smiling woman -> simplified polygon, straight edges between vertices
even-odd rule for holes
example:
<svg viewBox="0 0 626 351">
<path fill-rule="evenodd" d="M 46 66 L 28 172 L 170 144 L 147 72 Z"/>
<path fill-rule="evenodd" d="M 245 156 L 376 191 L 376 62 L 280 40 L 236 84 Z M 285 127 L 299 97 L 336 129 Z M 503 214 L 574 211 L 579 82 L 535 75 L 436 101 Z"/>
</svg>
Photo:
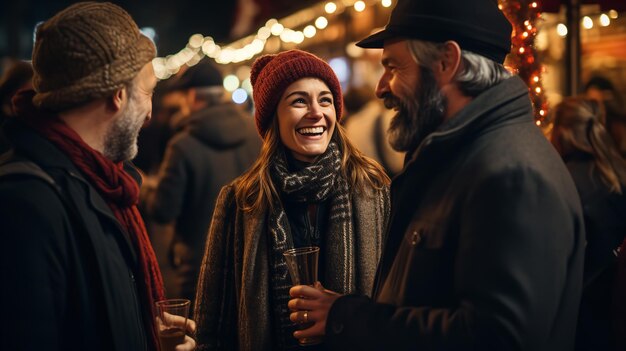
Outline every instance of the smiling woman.
<svg viewBox="0 0 626 351">
<path fill-rule="evenodd" d="M 225 349 L 253 350 L 285 350 L 297 346 L 298 341 L 292 336 L 298 325 L 289 319 L 290 314 L 287 305 L 291 285 L 283 252 L 293 248 L 316 246 L 320 248 L 319 278 L 328 288 L 345 293 L 367 294 L 371 290 L 375 270 L 381 250 L 382 238 L 389 216 L 389 179 L 378 164 L 362 155 L 349 141 L 339 123 L 343 102 L 339 83 L 329 64 L 313 55 L 297 49 L 274 55 L 263 56 L 255 61 L 251 73 L 257 130 L 264 140 L 260 156 L 247 172 L 223 189 L 218 200 L 209 232 L 197 290 L 195 315 L 198 320 L 197 339 L 200 346 L 210 348 L 217 345 Z M 310 312 L 305 321 L 315 323 L 317 316 Z"/>
<path fill-rule="evenodd" d="M 313 162 L 317 157 L 325 152 L 333 134 L 337 118 L 333 100 L 333 96 L 328 87 L 323 81 L 317 78 L 302 78 L 288 86 L 279 102 L 277 111 L 280 137 L 285 147 L 290 150 L 293 157 L 299 161 L 308 162 Z"/>
</svg>

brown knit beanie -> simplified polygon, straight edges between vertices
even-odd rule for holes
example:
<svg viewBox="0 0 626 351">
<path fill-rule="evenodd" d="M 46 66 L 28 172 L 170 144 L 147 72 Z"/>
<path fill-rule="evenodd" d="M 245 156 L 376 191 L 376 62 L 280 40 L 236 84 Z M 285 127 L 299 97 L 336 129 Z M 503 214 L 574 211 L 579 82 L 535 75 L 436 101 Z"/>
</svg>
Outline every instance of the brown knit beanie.
<svg viewBox="0 0 626 351">
<path fill-rule="evenodd" d="M 302 78 L 311 77 L 318 78 L 325 82 L 332 93 L 338 122 L 342 114 L 342 96 L 340 83 L 331 67 L 324 61 L 310 53 L 299 50 L 290 50 L 274 55 L 264 55 L 254 61 L 251 71 L 251 82 L 253 86 L 253 97 L 255 105 L 255 118 L 257 129 L 260 135 L 264 137 L 276 113 L 278 103 L 287 87 L 292 83 Z"/>
<path fill-rule="evenodd" d="M 33 85 L 37 93 L 33 99 L 34 105 L 47 109 L 58 111 L 77 106 L 88 101 L 106 96 L 123 87 L 135 77 L 143 67 L 156 56 L 156 48 L 148 38 L 141 34 L 136 24 L 128 13 L 118 6 L 111 3 L 83 2 L 72 5 L 58 13 L 37 28 L 32 60 L 34 70 Z"/>
</svg>

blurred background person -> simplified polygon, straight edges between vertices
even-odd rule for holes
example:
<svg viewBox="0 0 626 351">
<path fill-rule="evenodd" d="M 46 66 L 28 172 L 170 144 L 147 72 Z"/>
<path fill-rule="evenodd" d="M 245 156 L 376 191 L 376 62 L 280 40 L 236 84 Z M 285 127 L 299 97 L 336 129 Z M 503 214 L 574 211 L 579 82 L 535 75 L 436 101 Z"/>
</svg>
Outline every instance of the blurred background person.
<svg viewBox="0 0 626 351">
<path fill-rule="evenodd" d="M 4 134 L 4 129 L 2 126 L 8 117 L 9 118 L 15 115 L 11 100 L 17 91 L 24 89 L 32 89 L 32 84 L 33 70 L 30 62 L 18 60 L 12 63 L 0 79 L 0 154 L 4 153 L 10 148 L 9 143 Z"/>
<path fill-rule="evenodd" d="M 389 176 L 392 177 L 399 173 L 403 166 L 405 153 L 394 150 L 391 146 L 387 137 L 387 131 L 395 114 L 394 111 L 385 109 L 383 103 L 376 98 L 374 94 L 374 88 L 363 86 L 349 89 L 344 96 L 346 107 L 346 120 L 341 122 L 345 127 L 347 136 L 356 147 L 367 156 L 372 158 L 382 165 Z"/>
<path fill-rule="evenodd" d="M 603 107 L 605 111 L 603 118 L 600 122 L 605 125 L 606 129 L 614 141 L 622 157 L 626 157 L 626 114 L 624 110 L 623 102 L 620 98 L 620 93 L 609 79 L 599 76 L 594 76 L 589 80 L 585 86 L 585 96 L 600 103 Z"/>
<path fill-rule="evenodd" d="M 567 98 L 554 108 L 554 127 L 552 137 L 552 143 L 562 156 L 574 180 L 583 205 L 587 243 L 585 255 L 583 292 L 579 314 L 576 342 L 576 350 L 614 350 L 613 329 L 610 321 L 614 303 L 612 299 L 614 282 L 616 274 L 616 252 L 626 235 L 626 188 L 626 162 L 621 157 L 614 143 L 601 122 L 604 118 L 604 112 L 599 101 L 581 98 Z"/>
<path fill-rule="evenodd" d="M 174 133 L 173 127 L 169 124 L 173 115 L 178 113 L 178 109 L 174 110 L 170 110 L 162 107 L 162 102 L 165 89 L 170 80 L 163 80 L 158 83 L 153 96 L 153 116 L 150 121 L 146 122 L 142 128 L 138 141 L 139 150 L 137 155 L 133 162 L 140 169 L 149 177 L 156 175 L 162 162 L 167 145 Z"/>
<path fill-rule="evenodd" d="M 193 301 L 201 257 L 215 202 L 221 188 L 244 172 L 258 157 L 261 141 L 255 130 L 253 118 L 233 103 L 225 100 L 222 76 L 218 69 L 205 59 L 165 86 L 161 107 L 171 113 L 175 134 L 168 143 L 164 158 L 157 176 L 150 181 L 154 188 L 146 192 L 145 205 L 147 217 L 160 224 L 175 223 L 174 234 L 169 250 L 170 263 L 175 272 L 173 284 L 167 284 L 175 289 L 170 295 L 187 298 Z"/>
<path fill-rule="evenodd" d="M 253 63 L 251 76 L 257 129 L 264 140 L 260 156 L 246 173 L 223 189 L 218 200 L 208 236 L 199 281 L 195 314 L 199 319 L 197 339 L 201 349 L 278 350 L 299 350 L 297 341 L 292 335 L 298 323 L 289 319 L 287 304 L 291 283 L 283 254 L 287 249 L 311 246 L 320 246 L 319 279 L 339 292 L 366 294 L 372 289 L 375 269 L 382 249 L 383 234 L 389 218 L 389 179 L 382 168 L 372 160 L 363 156 L 350 142 L 339 124 L 342 114 L 342 96 L 339 81 L 329 65 L 314 55 L 298 50 L 290 50 L 279 54 L 262 56 Z M 318 350 L 317 346 L 307 346 L 307 350 Z"/>
</svg>

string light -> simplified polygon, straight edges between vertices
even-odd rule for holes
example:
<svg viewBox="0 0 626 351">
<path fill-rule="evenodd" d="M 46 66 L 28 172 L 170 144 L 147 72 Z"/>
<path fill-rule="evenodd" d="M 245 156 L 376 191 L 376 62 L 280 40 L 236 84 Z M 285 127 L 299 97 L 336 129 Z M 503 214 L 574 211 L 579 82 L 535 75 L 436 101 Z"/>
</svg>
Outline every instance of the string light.
<svg viewBox="0 0 626 351">
<path fill-rule="evenodd" d="M 584 16 L 582 22 L 584 28 L 589 29 L 593 28 L 593 20 L 588 16 Z"/>
<path fill-rule="evenodd" d="M 536 21 L 541 17 L 540 2 L 534 1 L 530 2 L 526 0 L 499 0 L 499 7 L 513 25 L 512 50 L 507 59 L 507 69 L 518 74 L 527 84 L 533 104 L 535 115 L 535 122 L 537 126 L 541 126 L 546 125 L 545 120 L 548 108 L 541 77 L 545 69 L 540 63 L 534 44 L 537 33 Z M 557 33 L 561 36 L 567 35 L 567 27 L 560 23 L 557 27 Z"/>
<path fill-rule="evenodd" d="M 364 2 L 360 0 L 354 3 L 354 7 L 355 11 L 360 12 L 364 11 L 364 10 L 366 6 Z"/>
<path fill-rule="evenodd" d="M 327 2 L 325 6 L 325 12 L 329 14 L 330 14 L 334 13 L 337 9 L 337 8 L 336 4 L 332 2 Z"/>
<path fill-rule="evenodd" d="M 567 36 L 568 32 L 567 26 L 565 24 L 561 23 L 559 23 L 556 28 L 557 32 L 558 35 L 562 37 L 563 37 Z"/>
<path fill-rule="evenodd" d="M 600 17 L 600 25 L 604 27 L 609 26 L 611 21 L 610 20 L 609 16 L 605 15 L 607 14 L 602 14 Z"/>
<path fill-rule="evenodd" d="M 319 29 L 323 29 L 327 27 L 328 23 L 328 21 L 325 17 L 321 16 L 317 18 L 315 22 L 315 26 Z"/>
<path fill-rule="evenodd" d="M 303 30 L 304 37 L 311 38 L 316 35 L 316 30 L 315 26 L 311 25 L 308 25 Z"/>
<path fill-rule="evenodd" d="M 360 0 L 355 2 L 343 0 L 339 1 L 334 0 L 322 3 L 300 11 L 282 19 L 281 22 L 274 18 L 270 19 L 254 34 L 236 41 L 225 46 L 220 46 L 209 36 L 205 37 L 201 34 L 195 34 L 190 37 L 185 48 L 174 54 L 156 58 L 152 61 L 157 79 L 166 79 L 177 73 L 183 65 L 191 66 L 197 64 L 203 57 L 209 57 L 219 64 L 237 63 L 249 60 L 263 52 L 274 53 L 278 51 L 283 43 L 292 43 L 299 44 L 308 38 L 313 38 L 319 30 L 324 30 L 329 26 L 329 19 L 323 15 L 335 15 L 344 11 L 351 7 L 357 12 L 364 11 L 367 5 L 371 5 L 380 1 L 383 7 L 391 7 L 393 0 Z"/>
<path fill-rule="evenodd" d="M 193 34 L 189 39 L 188 43 L 189 47 L 196 49 L 201 47 L 203 43 L 204 38 L 202 34 Z"/>
</svg>

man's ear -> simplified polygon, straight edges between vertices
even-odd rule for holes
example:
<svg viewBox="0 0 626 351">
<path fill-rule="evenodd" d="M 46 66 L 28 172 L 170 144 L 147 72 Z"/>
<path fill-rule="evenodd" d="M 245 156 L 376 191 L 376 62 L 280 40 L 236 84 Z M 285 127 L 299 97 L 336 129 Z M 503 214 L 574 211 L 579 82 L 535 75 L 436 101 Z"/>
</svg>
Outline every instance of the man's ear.
<svg viewBox="0 0 626 351">
<path fill-rule="evenodd" d="M 434 72 L 440 87 L 450 84 L 453 80 L 457 73 L 461 62 L 461 47 L 454 41 L 448 41 L 443 44 L 443 48 L 440 59 L 437 62 Z"/>
<path fill-rule="evenodd" d="M 117 112 L 122 109 L 123 104 L 128 98 L 128 94 L 127 89 L 128 88 L 124 87 L 122 88 L 117 90 L 111 95 L 107 101 L 108 106 L 113 112 Z"/>
</svg>

